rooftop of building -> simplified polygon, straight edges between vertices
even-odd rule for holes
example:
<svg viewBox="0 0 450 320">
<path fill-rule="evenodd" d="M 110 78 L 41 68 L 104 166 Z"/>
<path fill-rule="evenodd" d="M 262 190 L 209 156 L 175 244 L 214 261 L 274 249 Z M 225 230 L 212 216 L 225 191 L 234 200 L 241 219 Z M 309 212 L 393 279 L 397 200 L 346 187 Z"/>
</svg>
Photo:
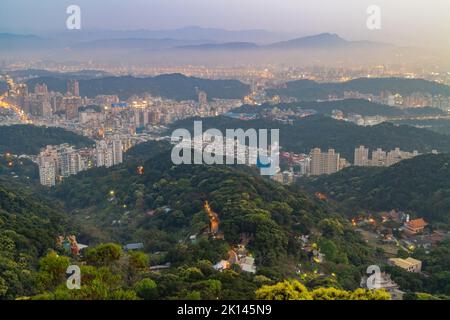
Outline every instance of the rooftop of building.
<svg viewBox="0 0 450 320">
<path fill-rule="evenodd" d="M 402 268 L 408 268 L 413 267 L 417 265 L 422 263 L 421 261 L 410 257 L 406 258 L 408 259 L 396 258 L 390 258 L 389 261 L 397 266 L 401 267 Z"/>
<path fill-rule="evenodd" d="M 419 228 L 423 228 L 427 225 L 426 221 L 422 218 L 418 218 L 420 219 L 415 219 L 405 223 L 410 228 L 416 229 Z"/>
</svg>

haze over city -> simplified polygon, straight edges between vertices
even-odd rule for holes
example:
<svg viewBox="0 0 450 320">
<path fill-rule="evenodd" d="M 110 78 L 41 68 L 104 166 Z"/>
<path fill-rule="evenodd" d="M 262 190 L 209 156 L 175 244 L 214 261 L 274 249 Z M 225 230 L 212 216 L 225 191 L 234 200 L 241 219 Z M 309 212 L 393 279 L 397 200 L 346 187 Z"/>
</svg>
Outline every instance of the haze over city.
<svg viewBox="0 0 450 320">
<path fill-rule="evenodd" d="M 196 26 L 234 30 L 257 29 L 286 33 L 296 37 L 325 32 L 337 33 L 350 40 L 368 40 L 389 42 L 401 45 L 431 45 L 448 49 L 450 30 L 448 22 L 450 18 L 450 3 L 445 0 L 434 0 L 432 6 L 424 6 L 424 0 L 344 0 L 340 1 L 328 0 L 309 1 L 287 0 L 280 1 L 272 0 L 168 0 L 131 0 L 127 1 L 117 0 L 106 1 L 98 0 L 59 1 L 47 0 L 36 1 L 32 0 L 2 0 L 0 14 L 0 32 L 44 34 L 64 31 L 66 18 L 65 9 L 72 4 L 78 5 L 82 8 L 83 30 L 127 30 L 146 29 L 150 30 L 173 29 L 189 26 Z M 366 10 L 371 5 L 378 5 L 382 10 L 382 30 L 371 31 L 366 28 L 367 15 Z"/>
</svg>

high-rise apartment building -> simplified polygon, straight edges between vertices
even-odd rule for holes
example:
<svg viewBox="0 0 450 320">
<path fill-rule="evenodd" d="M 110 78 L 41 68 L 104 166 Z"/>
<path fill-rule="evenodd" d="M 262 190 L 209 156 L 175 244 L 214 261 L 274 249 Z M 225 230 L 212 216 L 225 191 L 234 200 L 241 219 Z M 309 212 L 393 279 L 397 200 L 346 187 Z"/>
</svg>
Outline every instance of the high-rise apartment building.
<svg viewBox="0 0 450 320">
<path fill-rule="evenodd" d="M 46 187 L 51 187 L 55 186 L 56 182 L 56 164 L 52 158 L 45 157 L 40 159 L 39 169 L 40 181 L 41 185 L 48 186 Z"/>
<path fill-rule="evenodd" d="M 35 116 L 43 117 L 47 117 L 52 115 L 52 109 L 50 101 L 50 98 L 48 93 L 42 93 L 36 94 L 30 94 L 29 97 L 29 109 L 30 109 L 29 113 Z"/>
<path fill-rule="evenodd" d="M 135 124 L 136 128 L 142 128 L 146 127 L 149 122 L 149 111 L 145 109 L 141 109 L 137 108 L 138 109 L 134 109 L 134 116 Z"/>
<path fill-rule="evenodd" d="M 198 101 L 200 106 L 206 106 L 208 104 L 207 93 L 204 91 L 199 91 L 198 96 Z"/>
<path fill-rule="evenodd" d="M 79 112 L 79 107 L 81 106 L 82 102 L 80 97 L 64 97 L 63 102 L 67 120 L 73 120 L 78 118 Z"/>
<path fill-rule="evenodd" d="M 311 158 L 310 168 L 311 172 L 311 175 L 319 175 L 323 174 L 323 169 L 322 171 L 323 166 L 321 149 L 320 148 L 316 148 L 312 150 L 310 154 Z"/>
<path fill-rule="evenodd" d="M 159 124 L 160 120 L 160 115 L 159 111 L 151 111 L 149 114 L 149 121 L 152 125 L 156 125 Z"/>
<path fill-rule="evenodd" d="M 45 186 L 51 187 L 56 184 L 56 179 L 58 171 L 58 154 L 57 149 L 51 146 L 47 146 L 46 148 L 41 151 L 37 158 L 38 168 L 39 166 L 40 183 Z"/>
<path fill-rule="evenodd" d="M 96 166 L 103 166 L 110 167 L 123 161 L 123 147 L 122 140 L 118 136 L 110 140 L 104 140 L 97 142 L 96 148 L 88 148 L 76 149 L 68 144 L 64 144 L 56 146 L 48 146 L 40 152 L 37 158 L 37 163 L 39 167 L 40 178 L 41 184 L 49 187 L 54 186 L 57 181 Z"/>
<path fill-rule="evenodd" d="M 420 155 L 418 151 L 408 152 L 403 151 L 397 148 L 388 152 L 384 151 L 380 148 L 376 150 L 372 151 L 372 158 L 368 159 L 369 149 L 364 147 L 365 146 L 361 146 L 355 149 L 355 166 L 366 166 L 385 167 L 393 165 L 403 160 L 409 159 Z"/>
<path fill-rule="evenodd" d="M 99 167 L 104 167 L 102 166 L 110 167 L 106 164 L 108 164 L 107 157 L 108 157 L 107 152 L 108 154 L 108 147 L 106 141 L 103 140 L 96 143 L 96 154 L 95 152 L 96 158 L 96 166 Z"/>
<path fill-rule="evenodd" d="M 401 151 L 399 148 L 395 148 L 395 149 L 387 153 L 386 162 L 386 166 L 390 166 L 395 164 L 403 160 L 410 159 L 420 154 L 416 151 L 413 152 L 413 153 Z"/>
<path fill-rule="evenodd" d="M 108 141 L 104 140 L 97 142 L 96 147 L 96 164 L 98 168 L 103 166 L 108 167 L 119 164 L 123 162 L 123 146 L 122 142 L 118 137 L 114 137 L 114 138 Z"/>
<path fill-rule="evenodd" d="M 310 162 L 311 175 L 333 174 L 339 171 L 341 166 L 340 165 L 340 154 L 336 153 L 334 149 L 329 149 L 327 153 L 322 153 L 321 148 L 316 148 L 311 151 L 311 164 Z"/>
<path fill-rule="evenodd" d="M 79 83 L 77 80 L 68 80 L 67 83 L 67 94 L 73 96 L 77 97 L 80 96 Z"/>
<path fill-rule="evenodd" d="M 364 147 L 365 146 L 359 146 L 359 147 L 355 149 L 354 160 L 354 165 L 357 166 L 368 166 L 369 164 L 369 149 Z"/>
<path fill-rule="evenodd" d="M 71 175 L 74 175 L 81 171 L 83 166 L 81 162 L 81 156 L 71 147 L 69 147 L 61 152 L 60 157 L 61 174 L 63 177 L 67 177 Z"/>
<path fill-rule="evenodd" d="M 379 149 L 373 151 L 372 154 L 372 158 L 370 162 L 370 164 L 371 166 L 382 167 L 386 165 L 386 152 L 384 151 L 380 148 L 377 148 Z"/>
<path fill-rule="evenodd" d="M 28 88 L 26 84 L 19 84 L 15 86 L 15 88 L 14 95 L 11 97 L 15 99 L 15 103 L 26 113 L 29 114 L 30 112 L 30 105 Z"/>
<path fill-rule="evenodd" d="M 329 149 L 327 154 L 326 155 L 326 162 L 325 173 L 328 174 L 332 174 L 338 172 L 340 169 L 340 155 L 339 153 L 335 153 L 335 149 Z"/>
<path fill-rule="evenodd" d="M 45 83 L 43 84 L 36 84 L 34 90 L 34 92 L 35 94 L 44 95 L 48 94 L 48 89 L 46 84 Z"/>
<path fill-rule="evenodd" d="M 111 141 L 112 153 L 113 157 L 113 161 L 114 165 L 119 164 L 123 162 L 123 145 L 121 140 L 117 137 L 115 137 L 114 140 Z"/>
</svg>

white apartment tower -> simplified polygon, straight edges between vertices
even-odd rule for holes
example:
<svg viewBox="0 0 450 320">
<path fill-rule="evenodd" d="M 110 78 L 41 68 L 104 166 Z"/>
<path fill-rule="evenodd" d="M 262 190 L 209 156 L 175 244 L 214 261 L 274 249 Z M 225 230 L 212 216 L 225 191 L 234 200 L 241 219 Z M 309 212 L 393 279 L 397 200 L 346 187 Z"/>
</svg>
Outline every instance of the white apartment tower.
<svg viewBox="0 0 450 320">
<path fill-rule="evenodd" d="M 399 148 L 395 148 L 395 149 L 387 153 L 386 162 L 386 166 L 390 166 L 402 161 L 402 153 L 400 149 Z"/>
<path fill-rule="evenodd" d="M 40 182 L 42 185 L 50 187 L 55 186 L 56 182 L 56 178 L 58 173 L 59 168 L 58 163 L 58 152 L 56 148 L 52 146 L 47 146 L 44 150 L 43 148 L 37 158 L 38 167 L 39 167 Z"/>
<path fill-rule="evenodd" d="M 96 144 L 96 153 L 95 151 L 96 159 L 96 166 L 98 167 L 107 166 L 107 159 L 108 147 L 106 141 L 102 140 L 103 141 L 98 141 Z"/>
<path fill-rule="evenodd" d="M 57 166 L 56 162 L 54 158 L 50 156 L 39 156 L 38 160 L 39 168 L 40 181 L 41 185 L 47 186 L 48 187 L 52 187 L 56 185 Z"/>
<path fill-rule="evenodd" d="M 81 171 L 83 166 L 82 164 L 81 157 L 78 152 L 77 152 L 71 147 L 66 149 L 61 153 L 60 160 L 61 170 L 61 174 L 63 177 L 67 177 L 71 175 L 74 175 Z"/>
<path fill-rule="evenodd" d="M 96 162 L 98 168 L 103 166 L 108 167 L 119 164 L 123 162 L 123 146 L 122 142 L 118 137 L 114 137 L 114 139 L 109 141 L 104 140 L 97 142 L 96 147 Z"/>
<path fill-rule="evenodd" d="M 359 146 L 359 147 L 355 149 L 354 158 L 354 165 L 357 166 L 368 166 L 369 164 L 369 149 L 364 147 L 365 146 Z"/>
<path fill-rule="evenodd" d="M 372 166 L 381 167 L 385 166 L 386 164 L 386 152 L 384 151 L 380 148 L 377 148 L 379 149 L 373 151 L 372 154 L 372 159 L 370 163 Z"/>
<path fill-rule="evenodd" d="M 117 137 L 115 137 L 114 140 L 113 139 L 111 143 L 112 149 L 113 160 L 114 166 L 123 162 L 123 145 L 121 140 Z"/>
</svg>

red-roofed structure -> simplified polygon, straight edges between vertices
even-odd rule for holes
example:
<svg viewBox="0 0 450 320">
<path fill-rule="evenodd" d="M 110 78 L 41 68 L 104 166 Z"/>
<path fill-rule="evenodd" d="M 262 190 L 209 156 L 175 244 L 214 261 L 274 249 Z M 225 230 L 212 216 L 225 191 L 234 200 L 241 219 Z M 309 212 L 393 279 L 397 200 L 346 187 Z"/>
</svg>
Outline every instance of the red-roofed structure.
<svg viewBox="0 0 450 320">
<path fill-rule="evenodd" d="M 415 234 L 422 233 L 425 227 L 428 225 L 423 218 L 419 218 L 419 219 L 412 220 L 404 224 L 405 230 L 407 233 L 411 234 Z"/>
</svg>

